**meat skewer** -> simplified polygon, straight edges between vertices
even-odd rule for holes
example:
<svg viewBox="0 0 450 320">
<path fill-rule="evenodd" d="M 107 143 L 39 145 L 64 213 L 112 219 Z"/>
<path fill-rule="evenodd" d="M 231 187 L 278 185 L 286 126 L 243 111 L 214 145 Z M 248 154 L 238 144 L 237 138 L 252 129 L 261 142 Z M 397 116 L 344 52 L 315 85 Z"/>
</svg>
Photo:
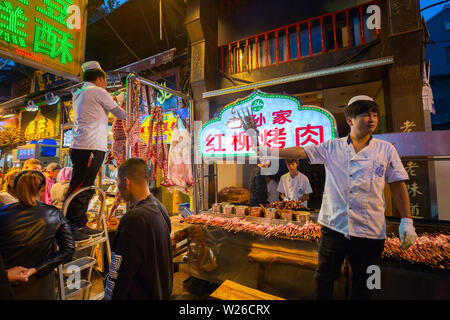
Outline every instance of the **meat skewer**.
<svg viewBox="0 0 450 320">
<path fill-rule="evenodd" d="M 286 237 L 292 239 L 315 241 L 319 240 L 321 236 L 321 225 L 308 220 L 303 226 L 297 225 L 290 222 L 285 225 L 277 225 L 253 223 L 239 217 L 230 218 L 198 214 L 183 219 L 182 222 L 218 227 L 233 233 L 246 232 L 266 237 Z M 433 268 L 445 270 L 450 270 L 450 235 L 446 234 L 437 234 L 433 235 L 425 234 L 417 238 L 416 243 L 407 250 L 401 248 L 401 240 L 397 237 L 390 237 L 386 238 L 384 250 L 382 254 L 382 258 L 397 261 L 406 261 L 414 264 L 417 263 Z"/>
</svg>

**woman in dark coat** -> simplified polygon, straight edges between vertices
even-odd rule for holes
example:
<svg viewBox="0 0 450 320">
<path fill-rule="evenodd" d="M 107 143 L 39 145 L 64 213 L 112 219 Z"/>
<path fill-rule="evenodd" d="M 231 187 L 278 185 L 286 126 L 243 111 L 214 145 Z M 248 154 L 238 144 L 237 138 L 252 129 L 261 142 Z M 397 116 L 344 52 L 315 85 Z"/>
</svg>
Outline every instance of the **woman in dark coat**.
<svg viewBox="0 0 450 320">
<path fill-rule="evenodd" d="M 6 269 L 16 266 L 22 266 L 26 268 L 35 269 L 35 273 L 26 283 L 12 286 L 15 299 L 38 299 L 42 300 L 55 299 L 55 277 L 54 268 L 60 264 L 70 261 L 74 252 L 74 243 L 69 224 L 56 207 L 44 204 L 38 200 L 45 189 L 46 180 L 42 173 L 35 171 L 24 171 L 15 178 L 15 189 L 19 202 L 10 205 L 0 210 L 0 253 L 3 258 Z"/>
</svg>

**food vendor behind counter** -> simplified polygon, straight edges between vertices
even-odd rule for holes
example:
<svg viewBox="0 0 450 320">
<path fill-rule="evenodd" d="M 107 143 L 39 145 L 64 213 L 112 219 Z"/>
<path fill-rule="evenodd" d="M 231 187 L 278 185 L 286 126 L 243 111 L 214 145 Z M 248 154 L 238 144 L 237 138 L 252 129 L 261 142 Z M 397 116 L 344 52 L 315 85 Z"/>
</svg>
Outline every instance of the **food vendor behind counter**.
<svg viewBox="0 0 450 320">
<path fill-rule="evenodd" d="M 309 195 L 312 193 L 312 189 L 309 180 L 306 175 L 303 174 L 298 171 L 298 159 L 286 159 L 286 165 L 289 171 L 289 172 L 282 176 L 278 185 L 277 191 L 280 192 L 281 199 L 286 201 L 291 200 L 297 200 L 301 201 L 303 206 L 307 207 L 307 200 L 309 199 Z"/>
</svg>

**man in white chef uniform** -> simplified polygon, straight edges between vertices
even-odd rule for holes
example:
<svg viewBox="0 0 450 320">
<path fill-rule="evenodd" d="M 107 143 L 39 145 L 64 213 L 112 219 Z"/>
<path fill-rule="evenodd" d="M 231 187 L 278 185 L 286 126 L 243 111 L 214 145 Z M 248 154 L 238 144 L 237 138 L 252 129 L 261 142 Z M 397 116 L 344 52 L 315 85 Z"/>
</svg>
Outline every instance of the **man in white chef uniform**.
<svg viewBox="0 0 450 320">
<path fill-rule="evenodd" d="M 278 185 L 277 191 L 280 192 L 281 199 L 285 201 L 294 200 L 301 201 L 303 206 L 307 207 L 307 201 L 312 191 L 309 180 L 307 176 L 298 171 L 298 163 L 297 159 L 288 159 L 285 161 L 289 172 L 282 176 Z"/>
<path fill-rule="evenodd" d="M 94 185 L 97 174 L 103 163 L 107 149 L 108 121 L 109 112 L 119 119 L 126 119 L 126 112 L 118 106 L 106 89 L 107 80 L 106 75 L 97 61 L 89 61 L 82 65 L 84 85 L 73 94 L 73 109 L 74 113 L 73 140 L 70 149 L 70 155 L 73 166 L 72 177 L 68 191 L 67 197 L 83 187 Z M 66 217 L 71 225 L 75 242 L 86 240 L 100 232 L 86 226 L 87 221 L 86 213 L 90 201 L 95 191 L 85 191 L 75 197 L 69 205 Z"/>
<path fill-rule="evenodd" d="M 401 219 L 399 234 L 402 248 L 406 250 L 415 243 L 417 237 L 411 216 L 409 197 L 405 182 L 409 177 L 394 146 L 388 142 L 372 137 L 378 122 L 378 105 L 368 96 L 354 96 L 349 102 L 345 111 L 346 120 L 350 127 L 350 134 L 346 137 L 328 140 L 318 145 L 280 149 L 259 148 L 259 153 L 290 159 L 308 159 L 311 164 L 324 164 L 326 171 L 326 179 L 321 209 L 318 220 L 322 227 L 322 233 L 319 247 L 318 266 L 315 274 L 317 299 L 332 299 L 334 282 L 339 278 L 344 258 L 348 255 L 352 273 L 351 299 L 369 299 L 371 291 L 366 282 L 373 272 L 368 272 L 371 265 L 379 266 L 386 236 L 384 189 L 387 182 L 389 185 L 393 201 L 399 212 Z"/>
</svg>

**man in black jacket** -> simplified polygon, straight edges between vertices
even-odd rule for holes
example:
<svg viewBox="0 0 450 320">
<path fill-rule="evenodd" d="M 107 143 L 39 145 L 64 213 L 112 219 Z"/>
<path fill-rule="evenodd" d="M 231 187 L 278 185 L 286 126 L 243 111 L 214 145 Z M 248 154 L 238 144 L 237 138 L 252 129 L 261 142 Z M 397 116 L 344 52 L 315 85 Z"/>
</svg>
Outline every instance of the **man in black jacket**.
<svg viewBox="0 0 450 320">
<path fill-rule="evenodd" d="M 126 299 L 135 300 L 142 299 L 155 300 L 170 299 L 173 285 L 173 260 L 171 240 L 170 236 L 171 226 L 169 215 L 163 205 L 150 193 L 148 185 L 149 179 L 149 170 L 144 160 L 137 158 L 133 158 L 122 163 L 118 170 L 118 189 L 124 200 L 131 201 L 133 208 L 124 215 L 119 224 L 117 233 L 112 250 L 112 259 L 108 277 L 105 284 L 104 300 L 122 300 Z"/>
</svg>

